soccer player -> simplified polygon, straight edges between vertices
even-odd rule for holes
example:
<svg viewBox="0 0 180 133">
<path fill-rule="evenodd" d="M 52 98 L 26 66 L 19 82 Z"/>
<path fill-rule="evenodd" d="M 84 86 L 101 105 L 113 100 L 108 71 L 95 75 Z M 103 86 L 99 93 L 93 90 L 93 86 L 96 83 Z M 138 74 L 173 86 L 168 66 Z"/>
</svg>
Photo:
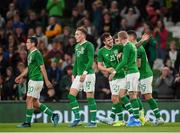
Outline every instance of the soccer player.
<svg viewBox="0 0 180 133">
<path fill-rule="evenodd" d="M 84 27 L 78 27 L 76 30 L 75 34 L 75 38 L 77 43 L 75 47 L 75 63 L 73 69 L 73 76 L 75 77 L 72 84 L 70 88 L 70 91 L 68 97 L 70 101 L 70 105 L 75 116 L 75 120 L 70 124 L 70 127 L 74 127 L 80 124 L 80 119 L 81 121 L 79 110 L 79 105 L 77 100 L 76 97 L 79 91 L 83 89 L 86 93 L 87 101 L 88 99 L 88 104 L 90 111 L 90 123 L 86 126 L 89 127 L 95 127 L 97 126 L 96 121 L 96 102 L 94 98 L 95 84 L 95 74 L 93 68 L 92 68 L 94 60 L 94 47 L 92 43 L 86 40 L 87 31 L 86 30 Z"/>
<path fill-rule="evenodd" d="M 110 74 L 114 69 L 117 65 L 119 61 L 118 56 L 119 53 L 122 52 L 123 46 L 113 44 L 113 39 L 110 33 L 103 33 L 101 37 L 102 40 L 105 45 L 105 46 L 101 48 L 98 52 L 98 58 L 97 56 L 98 62 L 98 68 L 99 70 L 108 72 Z M 125 124 L 123 120 L 123 108 L 121 104 L 119 102 L 119 90 L 125 88 L 125 80 L 124 78 L 125 76 L 123 71 L 119 71 L 118 75 L 111 81 L 109 82 L 112 95 L 112 103 L 113 101 L 112 108 L 112 112 L 109 119 L 100 120 L 102 121 L 109 124 L 112 124 L 115 120 L 116 115 L 118 115 L 118 122 L 114 123 L 113 126 L 124 126 Z"/>
<path fill-rule="evenodd" d="M 139 73 L 137 65 L 137 49 L 135 45 L 128 41 L 128 35 L 126 31 L 120 31 L 118 34 L 119 42 L 124 45 L 123 50 L 122 61 L 118 64 L 114 71 L 111 73 L 110 78 L 112 78 L 117 75 L 118 71 L 124 69 L 125 73 L 126 83 L 126 88 L 128 92 L 129 96 L 131 100 L 131 102 L 133 109 L 135 118 L 132 116 L 130 116 L 130 122 L 133 119 L 135 119 L 137 123 L 137 126 L 140 126 L 141 124 L 139 120 L 139 104 L 137 98 L 138 82 L 140 74 Z M 129 126 L 134 123 L 129 122 L 128 125 Z M 127 106 L 126 104 L 125 107 Z M 121 93 L 120 94 L 121 96 Z"/>
<path fill-rule="evenodd" d="M 44 81 L 46 85 L 48 87 L 46 88 L 52 89 L 53 87 L 49 80 L 48 79 L 47 74 L 44 63 L 42 54 L 40 52 L 36 47 L 38 43 L 38 41 L 36 37 L 29 37 L 27 40 L 26 45 L 28 52 L 29 50 L 28 59 L 28 66 L 20 75 L 16 77 L 15 82 L 17 83 L 21 83 L 23 79 L 23 77 L 27 75 L 28 73 L 28 78 L 29 78 L 27 95 L 26 102 L 27 109 L 26 110 L 26 118 L 25 122 L 20 125 L 17 126 L 21 128 L 31 127 L 31 119 L 35 108 L 36 109 L 40 109 L 40 111 L 45 113 L 52 118 L 53 124 L 56 125 L 58 124 L 59 118 L 58 114 L 53 113 L 46 105 L 39 102 L 40 95 L 41 89 L 42 91 Z M 44 80 L 43 82 L 43 78 Z"/>
<path fill-rule="evenodd" d="M 112 109 L 112 113 L 110 117 L 110 119 L 101 119 L 101 121 L 102 121 L 109 124 L 113 122 L 115 118 L 115 114 L 117 114 L 119 117 L 119 121 L 113 126 L 122 126 L 124 125 L 122 113 L 123 109 L 121 104 L 119 102 L 119 95 L 121 100 L 127 110 L 129 111 L 130 115 L 130 120 L 129 120 L 127 125 L 130 126 L 140 126 L 140 122 L 138 121 L 134 118 L 134 114 L 132 106 L 129 100 L 126 95 L 127 91 L 126 89 L 126 85 L 125 74 L 123 69 L 119 69 L 114 77 L 111 80 L 111 77 L 109 78 L 110 82 L 109 81 L 112 95 L 112 103 L 113 101 Z M 110 34 L 108 33 L 104 33 L 102 36 L 102 40 L 105 45 L 105 46 L 98 51 L 98 69 L 102 70 L 100 71 L 105 71 L 109 73 L 109 74 L 113 72 L 116 67 L 118 66 L 119 62 L 121 62 L 121 59 L 119 59 L 118 54 L 123 51 L 123 46 L 121 45 L 113 45 L 113 40 Z"/>
<path fill-rule="evenodd" d="M 156 101 L 152 96 L 152 85 L 153 77 L 153 73 L 150 67 L 145 50 L 143 46 L 140 46 L 138 49 L 137 53 L 138 55 L 138 64 L 140 75 L 140 77 L 139 90 L 144 97 L 145 99 L 148 103 L 150 107 L 153 111 L 156 118 L 156 120 L 155 124 L 159 125 L 164 123 L 164 121 L 161 116 L 160 113 L 157 102 Z M 137 41 L 137 36 L 135 31 L 128 31 L 129 39 L 132 43 L 136 43 Z M 141 105 L 143 104 L 139 101 Z M 141 107 L 142 109 L 144 108 L 142 107 Z"/>
</svg>

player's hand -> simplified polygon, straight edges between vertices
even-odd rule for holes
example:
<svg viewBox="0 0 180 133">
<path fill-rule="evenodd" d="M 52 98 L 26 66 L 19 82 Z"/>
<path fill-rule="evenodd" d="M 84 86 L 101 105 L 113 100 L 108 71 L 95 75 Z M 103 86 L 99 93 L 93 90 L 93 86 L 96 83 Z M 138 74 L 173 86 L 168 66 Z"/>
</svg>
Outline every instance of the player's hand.
<svg viewBox="0 0 180 133">
<path fill-rule="evenodd" d="M 75 78 L 73 74 L 71 77 L 71 81 L 73 82 Z"/>
<path fill-rule="evenodd" d="M 111 68 L 107 68 L 107 72 L 110 73 L 112 73 L 114 70 L 114 68 L 110 67 Z"/>
<path fill-rule="evenodd" d="M 45 82 L 48 89 L 53 89 L 53 86 L 49 80 Z"/>
<path fill-rule="evenodd" d="M 84 82 L 85 79 L 87 74 L 82 74 L 80 77 L 80 82 Z"/>
<path fill-rule="evenodd" d="M 49 97 L 53 97 L 55 95 L 55 91 L 52 87 L 50 90 L 49 88 L 47 93 Z"/>
<path fill-rule="evenodd" d="M 109 82 L 110 80 L 111 82 L 114 77 L 116 73 L 115 69 L 109 76 Z"/>
<path fill-rule="evenodd" d="M 117 59 L 120 59 L 122 57 L 122 53 L 120 53 L 117 55 Z"/>
<path fill-rule="evenodd" d="M 21 84 L 23 81 L 23 77 L 19 76 L 15 78 L 15 82 L 18 84 Z"/>
<path fill-rule="evenodd" d="M 142 35 L 142 39 L 141 39 L 143 42 L 149 40 L 150 36 L 150 35 L 145 33 L 145 34 Z"/>
</svg>

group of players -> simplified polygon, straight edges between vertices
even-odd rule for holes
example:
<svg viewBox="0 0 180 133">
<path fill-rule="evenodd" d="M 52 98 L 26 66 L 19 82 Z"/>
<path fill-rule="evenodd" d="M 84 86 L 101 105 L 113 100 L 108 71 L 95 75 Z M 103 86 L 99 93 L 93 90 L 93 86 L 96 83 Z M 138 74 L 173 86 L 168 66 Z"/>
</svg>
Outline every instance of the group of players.
<svg viewBox="0 0 180 133">
<path fill-rule="evenodd" d="M 149 39 L 150 35 L 144 34 L 139 42 L 137 42 L 137 36 L 135 31 L 120 31 L 113 37 L 108 33 L 104 33 L 101 37 L 102 41 L 104 45 L 98 52 L 97 60 L 98 64 L 98 69 L 101 71 L 109 74 L 109 81 L 112 97 L 112 112 L 110 117 L 104 118 L 98 118 L 99 121 L 116 126 L 139 126 L 144 125 L 145 122 L 143 106 L 139 97 L 142 94 L 147 102 L 154 113 L 156 120 L 155 124 L 159 125 L 165 123 L 161 116 L 157 103 L 152 96 L 152 86 L 153 74 L 147 59 L 145 51 L 142 44 Z M 83 90 L 86 94 L 90 115 L 90 121 L 86 127 L 97 127 L 96 118 L 97 120 L 96 113 L 97 109 L 96 102 L 94 97 L 95 87 L 95 74 L 93 69 L 94 57 L 94 47 L 92 43 L 86 40 L 87 30 L 83 27 L 77 27 L 75 34 L 75 38 L 77 43 L 75 47 L 75 60 L 73 70 L 72 84 L 70 90 L 68 97 L 70 104 L 72 110 L 75 116 L 75 120 L 70 124 L 70 127 L 76 127 L 81 123 L 81 119 L 79 105 L 76 97 L 79 91 Z M 38 42 L 36 37 L 30 37 L 27 41 L 26 46 L 29 51 L 28 58 L 28 67 L 15 79 L 16 83 L 21 83 L 23 77 L 28 74 L 29 78 L 27 96 L 26 104 L 27 106 L 26 117 L 26 121 L 17 127 L 31 127 L 31 120 L 34 109 L 39 109 L 43 112 L 48 114 L 52 119 L 54 125 L 58 125 L 59 118 L 58 114 L 54 114 L 47 106 L 39 102 L 40 93 L 43 87 L 43 80 L 45 81 L 46 85 L 49 89 L 53 88 L 52 84 L 49 82 L 46 71 L 44 65 L 43 57 L 39 51 L 36 47 Z M 127 110 L 130 114 L 127 123 L 124 122 L 123 114 L 123 110 Z M 116 114 L 118 117 L 118 121 L 115 122 Z"/>
</svg>

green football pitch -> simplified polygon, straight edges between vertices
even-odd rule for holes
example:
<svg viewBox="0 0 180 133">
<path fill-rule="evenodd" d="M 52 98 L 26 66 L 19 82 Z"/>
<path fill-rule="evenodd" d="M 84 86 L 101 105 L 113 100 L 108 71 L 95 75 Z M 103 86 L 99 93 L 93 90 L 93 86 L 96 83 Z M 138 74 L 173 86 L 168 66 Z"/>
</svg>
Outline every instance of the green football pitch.
<svg viewBox="0 0 180 133">
<path fill-rule="evenodd" d="M 180 123 L 167 123 L 163 125 L 157 126 L 153 126 L 150 124 L 144 125 L 146 126 L 136 127 L 113 127 L 109 125 L 101 124 L 97 124 L 99 125 L 95 128 L 89 128 L 83 127 L 86 125 L 84 124 L 80 125 L 74 128 L 72 128 L 68 127 L 68 124 L 60 124 L 59 126 L 55 127 L 54 127 L 50 124 L 46 124 L 34 123 L 31 128 L 16 128 L 17 123 L 0 123 L 0 132 L 180 132 Z"/>
</svg>

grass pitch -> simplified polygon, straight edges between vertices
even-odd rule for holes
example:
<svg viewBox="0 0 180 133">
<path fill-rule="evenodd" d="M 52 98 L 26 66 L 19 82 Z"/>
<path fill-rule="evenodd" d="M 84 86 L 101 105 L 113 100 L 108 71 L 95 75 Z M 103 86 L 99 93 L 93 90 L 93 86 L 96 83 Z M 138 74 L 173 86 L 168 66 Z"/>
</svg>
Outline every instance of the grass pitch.
<svg viewBox="0 0 180 133">
<path fill-rule="evenodd" d="M 157 126 L 153 126 L 150 124 L 146 124 L 145 126 L 137 127 L 113 127 L 109 125 L 102 124 L 98 124 L 98 127 L 96 128 L 84 128 L 85 124 L 83 124 L 74 128 L 71 128 L 67 125 L 69 124 L 60 124 L 59 126 L 55 127 L 52 126 L 52 124 L 33 123 L 31 128 L 18 128 L 16 127 L 17 123 L 0 123 L 0 132 L 180 132 L 180 123 L 167 123 L 163 125 Z"/>
</svg>

